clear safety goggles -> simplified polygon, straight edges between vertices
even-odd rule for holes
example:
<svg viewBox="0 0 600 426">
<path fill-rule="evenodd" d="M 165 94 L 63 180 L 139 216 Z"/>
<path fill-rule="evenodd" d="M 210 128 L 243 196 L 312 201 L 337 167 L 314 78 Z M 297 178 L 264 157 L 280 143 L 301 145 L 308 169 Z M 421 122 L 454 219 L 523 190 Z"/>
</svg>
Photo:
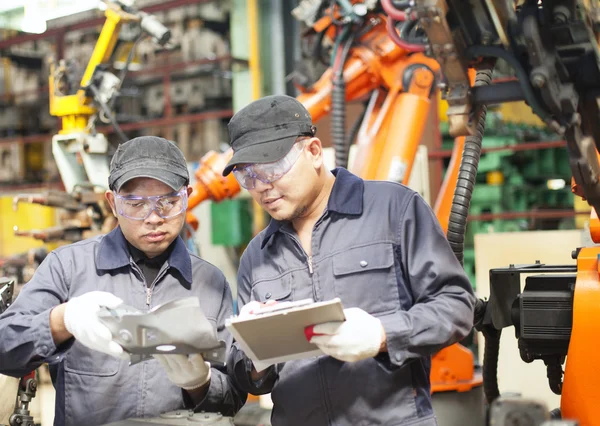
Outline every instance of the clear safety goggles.
<svg viewBox="0 0 600 426">
<path fill-rule="evenodd" d="M 187 209 L 188 200 L 187 193 L 187 187 L 184 186 L 181 190 L 170 194 L 158 196 L 138 196 L 132 195 L 124 196 L 114 193 L 116 209 L 119 214 L 130 219 L 137 220 L 146 220 L 154 210 L 162 219 L 168 219 L 179 215 Z"/>
<path fill-rule="evenodd" d="M 269 184 L 279 179 L 289 171 L 298 159 L 305 146 L 305 141 L 295 142 L 290 151 L 285 157 L 275 162 L 260 164 L 257 163 L 241 167 L 237 165 L 233 170 L 234 176 L 240 185 L 244 188 L 249 190 L 255 188 L 256 184 L 256 180 Z"/>
</svg>

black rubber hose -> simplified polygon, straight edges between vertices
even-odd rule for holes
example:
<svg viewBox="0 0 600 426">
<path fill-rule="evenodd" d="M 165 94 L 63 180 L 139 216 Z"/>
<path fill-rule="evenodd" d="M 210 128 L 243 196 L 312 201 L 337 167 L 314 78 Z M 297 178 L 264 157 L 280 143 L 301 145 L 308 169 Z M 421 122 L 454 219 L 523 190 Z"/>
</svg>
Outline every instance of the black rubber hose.
<svg viewBox="0 0 600 426">
<path fill-rule="evenodd" d="M 547 364 L 547 377 L 549 381 L 549 385 L 553 393 L 557 395 L 562 395 L 562 382 L 563 372 L 561 364 L 557 361 L 558 362 Z"/>
<path fill-rule="evenodd" d="M 497 377 L 498 364 L 500 341 L 502 330 L 495 329 L 490 325 L 485 327 L 481 330 L 485 340 L 484 349 L 484 353 L 482 370 L 483 380 L 483 387 L 486 400 L 489 405 L 500 396 Z"/>
<path fill-rule="evenodd" d="M 335 155 L 336 167 L 348 168 L 349 146 L 346 142 L 346 87 L 343 75 L 344 66 L 346 62 L 349 52 L 354 40 L 354 35 L 350 35 L 343 46 L 338 47 L 343 49 L 341 55 L 340 62 L 334 71 L 332 92 L 331 97 L 332 101 L 331 128 L 332 143 L 335 150 Z"/>
<path fill-rule="evenodd" d="M 476 113 L 477 126 L 475 135 L 466 137 L 455 191 L 450 214 L 447 235 L 449 241 L 455 255 L 461 264 L 464 265 L 464 243 L 468 214 L 479 163 L 484 132 L 487 109 L 485 105 L 477 106 Z M 485 309 L 485 302 L 479 300 L 476 311 L 476 321 L 485 338 L 483 365 L 482 369 L 484 394 L 489 405 L 500 395 L 497 378 L 497 372 L 501 330 L 497 330 L 491 325 L 481 326 Z M 492 68 L 478 70 L 474 86 L 490 85 L 492 78 Z"/>
<path fill-rule="evenodd" d="M 97 101 L 105 115 L 109 120 L 116 132 L 120 139 L 124 142 L 128 141 L 129 139 L 123 132 L 114 116 L 106 103 L 101 100 L 99 91 L 96 86 L 95 87 L 92 83 L 89 87 L 94 95 L 94 99 Z"/>
<path fill-rule="evenodd" d="M 500 396 L 500 393 L 497 380 L 497 372 L 499 353 L 500 339 L 502 330 L 495 329 L 492 324 L 484 324 L 488 302 L 477 298 L 474 311 L 474 328 L 478 331 L 482 332 L 485 341 L 484 348 L 484 356 L 482 369 L 484 393 L 488 404 L 491 404 L 494 400 Z"/>
<path fill-rule="evenodd" d="M 484 104 L 477 108 L 476 113 L 477 126 L 475 135 L 466 137 L 458 177 L 451 208 L 448 227 L 447 236 L 454 253 L 462 266 L 464 259 L 464 239 L 466 231 L 467 219 L 481 153 L 481 148 L 484 131 L 487 108 Z M 489 85 L 491 82 L 492 72 L 491 68 L 477 71 L 475 86 Z"/>
<path fill-rule="evenodd" d="M 346 88 L 344 79 L 336 76 L 333 81 L 332 94 L 331 134 L 332 138 L 332 142 L 335 150 L 335 157 L 336 167 L 340 167 L 347 168 L 348 162 L 349 148 L 346 143 L 345 129 L 346 121 L 346 107 L 345 103 L 346 93 Z"/>
</svg>

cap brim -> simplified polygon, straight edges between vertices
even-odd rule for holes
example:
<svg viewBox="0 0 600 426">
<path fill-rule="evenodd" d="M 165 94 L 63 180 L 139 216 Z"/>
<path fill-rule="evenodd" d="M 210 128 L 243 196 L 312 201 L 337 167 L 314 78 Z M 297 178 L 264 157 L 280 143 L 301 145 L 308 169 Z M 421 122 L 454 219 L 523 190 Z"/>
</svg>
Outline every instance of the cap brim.
<svg viewBox="0 0 600 426">
<path fill-rule="evenodd" d="M 231 159 L 223 171 L 223 176 L 227 176 L 237 164 L 261 164 L 274 162 L 283 158 L 291 149 L 299 135 L 294 135 L 277 140 L 249 146 L 236 150 Z"/>
<path fill-rule="evenodd" d="M 154 168 L 136 168 L 138 169 L 131 170 L 125 173 L 116 180 L 114 186 L 115 191 L 119 192 L 123 185 L 133 179 L 142 177 L 155 179 L 164 183 L 174 190 L 178 190 L 187 183 L 187 179 L 184 177 L 170 171 Z"/>
</svg>

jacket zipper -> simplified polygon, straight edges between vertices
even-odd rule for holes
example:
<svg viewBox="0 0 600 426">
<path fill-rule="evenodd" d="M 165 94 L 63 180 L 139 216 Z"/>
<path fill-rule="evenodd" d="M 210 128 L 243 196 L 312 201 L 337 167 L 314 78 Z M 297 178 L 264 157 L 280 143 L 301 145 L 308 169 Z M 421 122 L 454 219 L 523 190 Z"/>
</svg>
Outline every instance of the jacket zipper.
<svg viewBox="0 0 600 426">
<path fill-rule="evenodd" d="M 308 256 L 308 263 L 309 271 L 311 275 L 313 274 L 313 270 L 312 255 L 310 256 Z"/>
<path fill-rule="evenodd" d="M 152 294 L 153 294 L 153 287 L 147 287 L 146 290 L 146 303 L 147 307 L 150 307 Z"/>
</svg>

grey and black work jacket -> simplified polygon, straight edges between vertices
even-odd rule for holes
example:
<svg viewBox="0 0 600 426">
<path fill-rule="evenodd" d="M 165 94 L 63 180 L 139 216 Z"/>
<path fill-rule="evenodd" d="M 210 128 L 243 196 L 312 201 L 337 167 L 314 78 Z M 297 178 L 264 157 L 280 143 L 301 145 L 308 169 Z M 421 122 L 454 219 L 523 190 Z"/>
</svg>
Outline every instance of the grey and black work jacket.
<svg viewBox="0 0 600 426">
<path fill-rule="evenodd" d="M 473 325 L 474 293 L 432 210 L 418 194 L 404 186 L 389 182 L 364 181 L 344 169 L 335 169 L 336 179 L 325 211 L 312 231 L 311 256 L 307 255 L 290 223 L 272 220 L 267 228 L 252 240 L 242 256 L 238 279 L 238 307 L 252 301 L 290 301 L 311 298 L 318 302 L 340 297 L 345 308 L 358 307 L 379 318 L 387 335 L 387 352 L 356 363 L 346 363 L 327 356 L 321 356 L 278 364 L 259 382 L 252 382 L 249 376 L 252 364 L 235 343 L 230 354 L 229 370 L 244 390 L 254 394 L 272 393 L 273 404 L 272 425 L 277 426 L 436 425 L 430 398 L 430 356 L 442 348 L 466 337 Z"/>
<path fill-rule="evenodd" d="M 186 407 L 232 415 L 245 403 L 246 393 L 236 389 L 225 373 L 213 368 L 207 397 L 195 408 L 188 394 L 170 382 L 164 370 L 157 360 L 152 359 L 130 366 L 127 362 L 103 353 L 91 350 L 72 339 L 57 347 L 52 338 L 49 324 L 50 310 L 74 297 L 93 291 L 111 292 L 132 307 L 145 310 L 178 298 L 197 296 L 206 317 L 215 324 L 220 338 L 231 344 L 231 337 L 224 327 L 225 319 L 232 315 L 233 307 L 231 290 L 224 276 L 216 267 L 188 252 L 184 242 L 178 238 L 172 251 L 153 283 L 147 286 L 144 276 L 127 249 L 127 244 L 120 227 L 107 234 L 59 248 L 50 253 L 10 307 L 0 317 L 0 373 L 19 377 L 48 362 L 56 394 L 55 426 L 93 426 L 130 418 L 155 416 L 162 412 Z"/>
</svg>

